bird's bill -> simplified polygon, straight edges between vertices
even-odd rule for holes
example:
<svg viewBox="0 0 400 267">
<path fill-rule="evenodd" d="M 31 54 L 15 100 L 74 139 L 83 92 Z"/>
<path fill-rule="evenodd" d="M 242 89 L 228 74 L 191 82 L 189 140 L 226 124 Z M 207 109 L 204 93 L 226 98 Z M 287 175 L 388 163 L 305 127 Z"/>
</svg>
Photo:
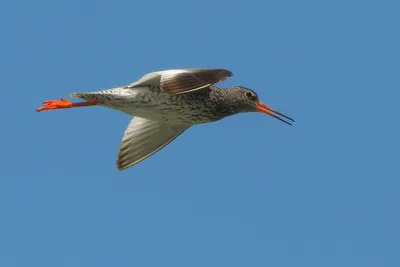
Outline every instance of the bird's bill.
<svg viewBox="0 0 400 267">
<path fill-rule="evenodd" d="M 291 122 L 296 122 L 293 119 L 279 112 L 259 101 L 257 103 L 257 109 L 259 112 L 267 114 L 287 124 L 291 125 L 293 124 Z M 290 123 L 287 120 L 291 121 Z M 283 117 L 284 119 L 280 118 Z"/>
</svg>

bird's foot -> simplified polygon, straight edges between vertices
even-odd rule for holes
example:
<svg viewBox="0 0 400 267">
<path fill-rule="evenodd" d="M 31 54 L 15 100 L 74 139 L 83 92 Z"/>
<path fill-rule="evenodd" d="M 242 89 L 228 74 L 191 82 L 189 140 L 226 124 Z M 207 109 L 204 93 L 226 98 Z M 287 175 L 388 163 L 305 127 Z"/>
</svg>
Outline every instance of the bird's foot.
<svg viewBox="0 0 400 267">
<path fill-rule="evenodd" d="M 61 100 L 48 100 L 44 101 L 44 105 L 36 109 L 37 112 L 40 112 L 45 110 L 58 109 L 62 109 L 75 107 L 84 106 L 91 106 L 96 105 L 100 102 L 96 101 L 89 101 L 83 102 L 73 103 L 64 98 L 61 98 Z"/>
<path fill-rule="evenodd" d="M 43 102 L 45 104 L 35 110 L 38 112 L 45 110 L 56 109 L 67 108 L 71 108 L 73 103 L 69 101 L 64 98 L 61 98 L 61 100 L 47 100 Z"/>
</svg>

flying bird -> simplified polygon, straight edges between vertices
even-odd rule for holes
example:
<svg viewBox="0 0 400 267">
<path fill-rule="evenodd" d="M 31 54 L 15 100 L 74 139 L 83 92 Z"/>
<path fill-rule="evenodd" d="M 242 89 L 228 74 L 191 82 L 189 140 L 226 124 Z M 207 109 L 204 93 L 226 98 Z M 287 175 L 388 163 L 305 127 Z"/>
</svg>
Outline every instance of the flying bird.
<svg viewBox="0 0 400 267">
<path fill-rule="evenodd" d="M 71 93 L 71 97 L 86 100 L 82 102 L 71 102 L 64 98 L 60 100 L 45 100 L 43 106 L 39 107 L 36 111 L 81 107 L 98 105 L 118 110 L 128 114 L 134 116 L 126 130 L 119 148 L 117 160 L 117 169 L 122 170 L 127 169 L 152 155 L 164 147 L 193 125 L 217 121 L 225 117 L 244 112 L 262 112 L 290 125 L 294 120 L 258 100 L 258 95 L 251 89 L 240 86 L 235 86 L 228 88 L 220 88 L 214 85 L 232 76 L 232 72 L 224 69 L 177 69 L 152 72 L 145 75 L 137 81 L 128 85 L 94 92 Z"/>
</svg>

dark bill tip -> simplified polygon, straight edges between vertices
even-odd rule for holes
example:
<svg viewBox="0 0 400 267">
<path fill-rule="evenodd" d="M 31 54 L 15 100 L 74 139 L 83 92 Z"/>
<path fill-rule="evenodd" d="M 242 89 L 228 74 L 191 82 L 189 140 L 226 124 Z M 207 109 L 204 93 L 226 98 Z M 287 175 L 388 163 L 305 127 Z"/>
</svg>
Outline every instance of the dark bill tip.
<svg viewBox="0 0 400 267">
<path fill-rule="evenodd" d="M 257 101 L 257 108 L 259 112 L 267 114 L 289 125 L 292 125 L 291 121 L 292 122 L 296 122 L 293 119 L 275 110 L 267 105 L 266 105 L 259 101 L 258 103 Z M 291 122 L 289 122 L 290 120 Z M 281 118 L 282 117 L 284 118 Z"/>
</svg>

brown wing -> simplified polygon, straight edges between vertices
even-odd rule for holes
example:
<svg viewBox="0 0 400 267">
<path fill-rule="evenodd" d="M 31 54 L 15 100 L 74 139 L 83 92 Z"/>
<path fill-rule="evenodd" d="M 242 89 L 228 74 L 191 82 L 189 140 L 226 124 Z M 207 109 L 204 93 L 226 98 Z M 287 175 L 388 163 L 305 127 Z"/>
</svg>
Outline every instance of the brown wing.
<svg viewBox="0 0 400 267">
<path fill-rule="evenodd" d="M 190 92 L 201 89 L 207 87 L 224 80 L 229 77 L 232 76 L 232 72 L 222 69 L 186 69 L 188 70 L 177 71 L 179 72 L 171 71 L 166 71 L 162 74 L 160 84 L 160 88 L 162 92 L 173 94 L 180 94 Z"/>
</svg>

